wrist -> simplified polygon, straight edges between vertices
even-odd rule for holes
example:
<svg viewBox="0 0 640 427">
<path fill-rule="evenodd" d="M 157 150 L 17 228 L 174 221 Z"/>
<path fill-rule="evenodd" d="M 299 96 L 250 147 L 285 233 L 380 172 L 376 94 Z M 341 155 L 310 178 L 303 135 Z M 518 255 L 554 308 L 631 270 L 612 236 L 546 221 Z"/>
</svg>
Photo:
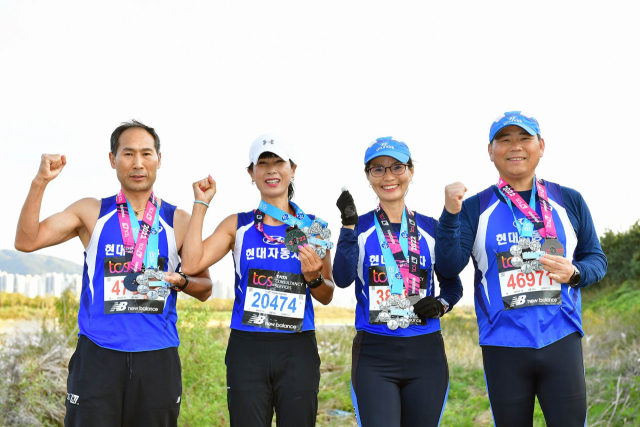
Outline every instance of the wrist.
<svg viewBox="0 0 640 427">
<path fill-rule="evenodd" d="M 324 283 L 324 278 L 321 273 L 322 272 L 317 272 L 318 274 L 316 278 L 311 280 L 308 280 L 305 275 L 305 279 L 307 283 L 308 288 L 313 289 L 318 287 Z"/>
<path fill-rule="evenodd" d="M 33 186 L 40 187 L 46 187 L 46 185 L 51 181 L 39 176 L 37 176 L 33 179 L 32 184 Z"/>
</svg>

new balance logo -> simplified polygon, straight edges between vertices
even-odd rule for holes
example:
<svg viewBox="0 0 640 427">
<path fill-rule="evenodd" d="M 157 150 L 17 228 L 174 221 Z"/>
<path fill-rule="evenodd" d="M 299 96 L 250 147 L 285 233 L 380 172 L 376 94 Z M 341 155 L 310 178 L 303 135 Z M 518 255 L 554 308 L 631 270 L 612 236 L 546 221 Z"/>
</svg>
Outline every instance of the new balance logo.
<svg viewBox="0 0 640 427">
<path fill-rule="evenodd" d="M 128 304 L 128 302 L 124 301 L 120 301 L 122 302 L 115 302 L 111 308 L 110 312 L 119 311 L 117 312 L 124 311 L 125 311 Z"/>
<path fill-rule="evenodd" d="M 79 400 L 79 396 L 74 394 L 68 393 L 67 394 L 67 399 L 70 403 L 75 405 L 79 405 L 78 400 Z"/>
<path fill-rule="evenodd" d="M 177 402 L 175 403 L 180 403 L 181 399 L 181 396 L 180 395 L 177 399 Z"/>
<path fill-rule="evenodd" d="M 253 314 L 250 318 L 248 323 L 252 323 L 260 325 L 264 323 L 266 318 L 266 316 Z"/>
<path fill-rule="evenodd" d="M 520 296 L 515 296 L 512 298 L 511 307 L 519 306 L 524 304 L 526 300 L 526 295 L 518 295 Z"/>
<path fill-rule="evenodd" d="M 272 140 L 263 140 L 263 145 L 266 145 L 268 143 L 273 145 L 274 144 L 274 140 L 270 139 Z"/>
</svg>

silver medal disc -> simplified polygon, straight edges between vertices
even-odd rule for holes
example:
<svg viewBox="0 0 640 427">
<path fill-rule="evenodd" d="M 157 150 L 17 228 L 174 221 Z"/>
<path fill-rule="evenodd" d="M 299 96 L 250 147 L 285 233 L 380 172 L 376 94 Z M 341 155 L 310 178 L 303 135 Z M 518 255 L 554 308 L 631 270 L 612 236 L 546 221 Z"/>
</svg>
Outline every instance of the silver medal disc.
<svg viewBox="0 0 640 427">
<path fill-rule="evenodd" d="M 408 309 L 410 305 L 410 301 L 408 299 L 404 298 L 401 298 L 399 302 L 399 308 L 404 309 Z"/>
<path fill-rule="evenodd" d="M 141 274 L 136 277 L 136 283 L 138 283 L 140 285 L 146 285 L 148 282 L 148 278 L 145 274 Z"/>
<path fill-rule="evenodd" d="M 315 235 L 320 233 L 322 229 L 322 227 L 319 222 L 315 222 L 311 224 L 310 228 L 310 232 Z"/>
<path fill-rule="evenodd" d="M 397 320 L 395 319 L 390 319 L 387 323 L 388 328 L 391 330 L 395 330 L 398 328 L 399 324 Z"/>
<path fill-rule="evenodd" d="M 156 270 L 155 275 L 155 279 L 159 281 L 160 281 L 164 280 L 165 276 L 165 272 L 164 271 Z"/>
<path fill-rule="evenodd" d="M 329 239 L 331 236 L 331 231 L 327 228 L 325 228 L 321 230 L 320 235 L 322 239 Z"/>
<path fill-rule="evenodd" d="M 511 263 L 514 267 L 519 268 L 521 267 L 523 263 L 523 259 L 521 257 L 515 256 L 511 259 Z"/>
<path fill-rule="evenodd" d="M 391 319 L 391 315 L 387 312 L 380 312 L 378 316 L 378 320 L 383 323 L 386 323 Z"/>
<path fill-rule="evenodd" d="M 399 295 L 393 294 L 388 299 L 388 301 L 389 305 L 394 307 L 399 305 L 400 298 Z"/>
<path fill-rule="evenodd" d="M 319 258 L 323 259 L 326 255 L 326 248 L 325 248 L 321 246 L 317 246 L 315 249 L 315 251 L 319 257 Z"/>
<path fill-rule="evenodd" d="M 512 245 L 510 249 L 510 253 L 514 256 L 519 256 L 522 252 L 522 247 L 521 247 L 518 245 Z"/>
<path fill-rule="evenodd" d="M 158 298 L 158 291 L 154 290 L 149 290 L 147 294 L 146 294 L 148 299 L 150 300 L 154 300 Z"/>
<path fill-rule="evenodd" d="M 162 298 L 166 298 L 170 293 L 170 289 L 167 287 L 162 286 L 157 289 L 158 295 L 158 296 Z"/>
<path fill-rule="evenodd" d="M 409 328 L 410 323 L 409 319 L 405 317 L 401 317 L 403 318 L 400 318 L 398 323 L 401 328 L 406 329 L 408 326 Z"/>
<path fill-rule="evenodd" d="M 531 265 L 533 270 L 536 271 L 542 271 L 544 267 L 542 263 L 540 261 L 536 260 L 531 263 Z"/>
<path fill-rule="evenodd" d="M 152 269 L 146 269 L 144 273 L 145 277 L 150 278 L 154 277 L 154 270 Z"/>
<path fill-rule="evenodd" d="M 144 295 L 148 293 L 150 289 L 148 285 L 144 284 L 139 284 L 137 288 L 137 292 Z"/>
<path fill-rule="evenodd" d="M 300 230 L 307 236 L 310 236 L 310 228 L 308 227 L 304 227 Z"/>
<path fill-rule="evenodd" d="M 529 248 L 530 243 L 530 239 L 525 237 L 520 237 L 518 244 L 521 248 L 525 249 Z"/>
<path fill-rule="evenodd" d="M 528 274 L 533 272 L 533 269 L 531 264 L 529 263 L 524 263 L 520 268 L 521 272 L 525 274 Z"/>
<path fill-rule="evenodd" d="M 388 311 L 390 308 L 388 301 L 382 301 L 380 304 L 380 310 L 384 311 Z"/>
<path fill-rule="evenodd" d="M 531 251 L 536 252 L 540 250 L 541 249 L 541 245 L 539 241 L 535 240 L 532 240 L 529 245 L 529 247 Z"/>
</svg>

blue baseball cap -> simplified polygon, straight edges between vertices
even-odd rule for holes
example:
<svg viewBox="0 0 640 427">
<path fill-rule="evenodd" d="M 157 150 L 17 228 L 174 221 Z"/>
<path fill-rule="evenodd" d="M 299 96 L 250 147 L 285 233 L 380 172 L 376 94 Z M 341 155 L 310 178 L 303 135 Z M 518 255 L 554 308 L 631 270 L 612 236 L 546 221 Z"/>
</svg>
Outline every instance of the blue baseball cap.
<svg viewBox="0 0 640 427">
<path fill-rule="evenodd" d="M 526 116 L 520 113 L 522 111 L 510 111 L 505 113 L 496 119 L 491 125 L 489 138 L 490 142 L 494 139 L 496 134 L 505 127 L 514 125 L 522 128 L 527 131 L 531 135 L 539 135 L 540 133 L 539 123 L 535 118 Z"/>
<path fill-rule="evenodd" d="M 364 161 L 365 165 L 372 159 L 381 156 L 388 156 L 396 159 L 403 163 L 407 163 L 411 156 L 408 146 L 404 142 L 396 141 L 391 136 L 379 138 L 370 144 L 365 153 Z"/>
</svg>

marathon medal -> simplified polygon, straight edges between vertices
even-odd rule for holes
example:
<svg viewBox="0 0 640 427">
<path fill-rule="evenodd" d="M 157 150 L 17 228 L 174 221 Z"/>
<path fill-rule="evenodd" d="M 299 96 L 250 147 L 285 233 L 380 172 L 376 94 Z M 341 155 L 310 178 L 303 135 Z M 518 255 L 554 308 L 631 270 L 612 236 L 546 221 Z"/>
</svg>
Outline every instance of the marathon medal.
<svg viewBox="0 0 640 427">
<path fill-rule="evenodd" d="M 317 254 L 322 260 L 326 255 L 326 251 L 333 248 L 333 244 L 330 240 L 331 233 L 326 222 L 317 217 L 313 221 L 293 202 L 289 202 L 296 213 L 295 215 L 289 214 L 261 200 L 258 210 L 257 208 L 254 212 L 254 222 L 256 229 L 264 235 L 267 240 L 273 243 L 284 244 L 288 250 L 295 253 L 299 252 L 298 245 L 310 244 Z M 273 238 L 265 233 L 263 223 L 265 214 L 290 226 L 284 239 L 280 238 Z"/>
<path fill-rule="evenodd" d="M 299 246 L 307 244 L 308 240 L 306 235 L 297 226 L 293 226 L 288 228 L 286 233 L 285 240 L 285 245 L 287 249 L 291 252 L 299 253 Z"/>
<path fill-rule="evenodd" d="M 531 193 L 531 199 L 528 204 L 507 182 L 500 178 L 497 185 L 512 213 L 519 236 L 518 242 L 509 248 L 509 252 L 496 253 L 498 264 L 499 279 L 503 302 L 506 310 L 523 307 L 542 305 L 561 305 L 561 285 L 554 281 L 544 273 L 544 266 L 540 260 L 543 255 L 548 254 L 564 256 L 564 247 L 558 238 L 552 213 L 552 207 L 549 201 L 544 182 L 534 177 Z M 543 219 L 535 210 L 535 195 L 538 194 Z M 524 214 L 524 218 L 520 220 L 515 215 L 513 204 Z M 540 235 L 533 233 L 534 225 Z"/>
<path fill-rule="evenodd" d="M 415 213 L 410 211 L 405 207 L 403 214 L 400 233 L 397 237 L 387 215 L 379 204 L 375 212 L 375 225 L 379 243 L 384 260 L 387 282 L 390 288 L 390 294 L 387 300 L 383 300 L 379 305 L 380 313 L 375 321 L 385 323 L 390 330 L 395 330 L 399 327 L 406 330 L 411 324 L 411 320 L 417 317 L 413 312 L 413 304 L 420 299 L 420 282 L 419 261 L 420 257 L 419 238 Z M 402 296 L 403 291 L 406 291 L 407 297 Z"/>
<path fill-rule="evenodd" d="M 162 300 L 155 302 L 151 301 L 158 298 L 158 292 L 154 285 L 167 287 L 163 281 L 153 282 L 164 278 L 164 273 L 157 269 L 159 258 L 159 243 L 158 230 L 160 230 L 158 201 L 152 191 L 149 197 L 142 218 L 138 220 L 131 205 L 127 200 L 121 189 L 116 196 L 116 214 L 120 226 L 123 248 L 123 253 L 119 252 L 117 257 L 113 256 L 113 249 L 109 255 L 109 249 L 105 249 L 104 290 L 104 314 L 132 313 L 163 314 L 164 304 Z M 166 291 L 160 291 L 163 299 L 169 295 Z"/>
</svg>

